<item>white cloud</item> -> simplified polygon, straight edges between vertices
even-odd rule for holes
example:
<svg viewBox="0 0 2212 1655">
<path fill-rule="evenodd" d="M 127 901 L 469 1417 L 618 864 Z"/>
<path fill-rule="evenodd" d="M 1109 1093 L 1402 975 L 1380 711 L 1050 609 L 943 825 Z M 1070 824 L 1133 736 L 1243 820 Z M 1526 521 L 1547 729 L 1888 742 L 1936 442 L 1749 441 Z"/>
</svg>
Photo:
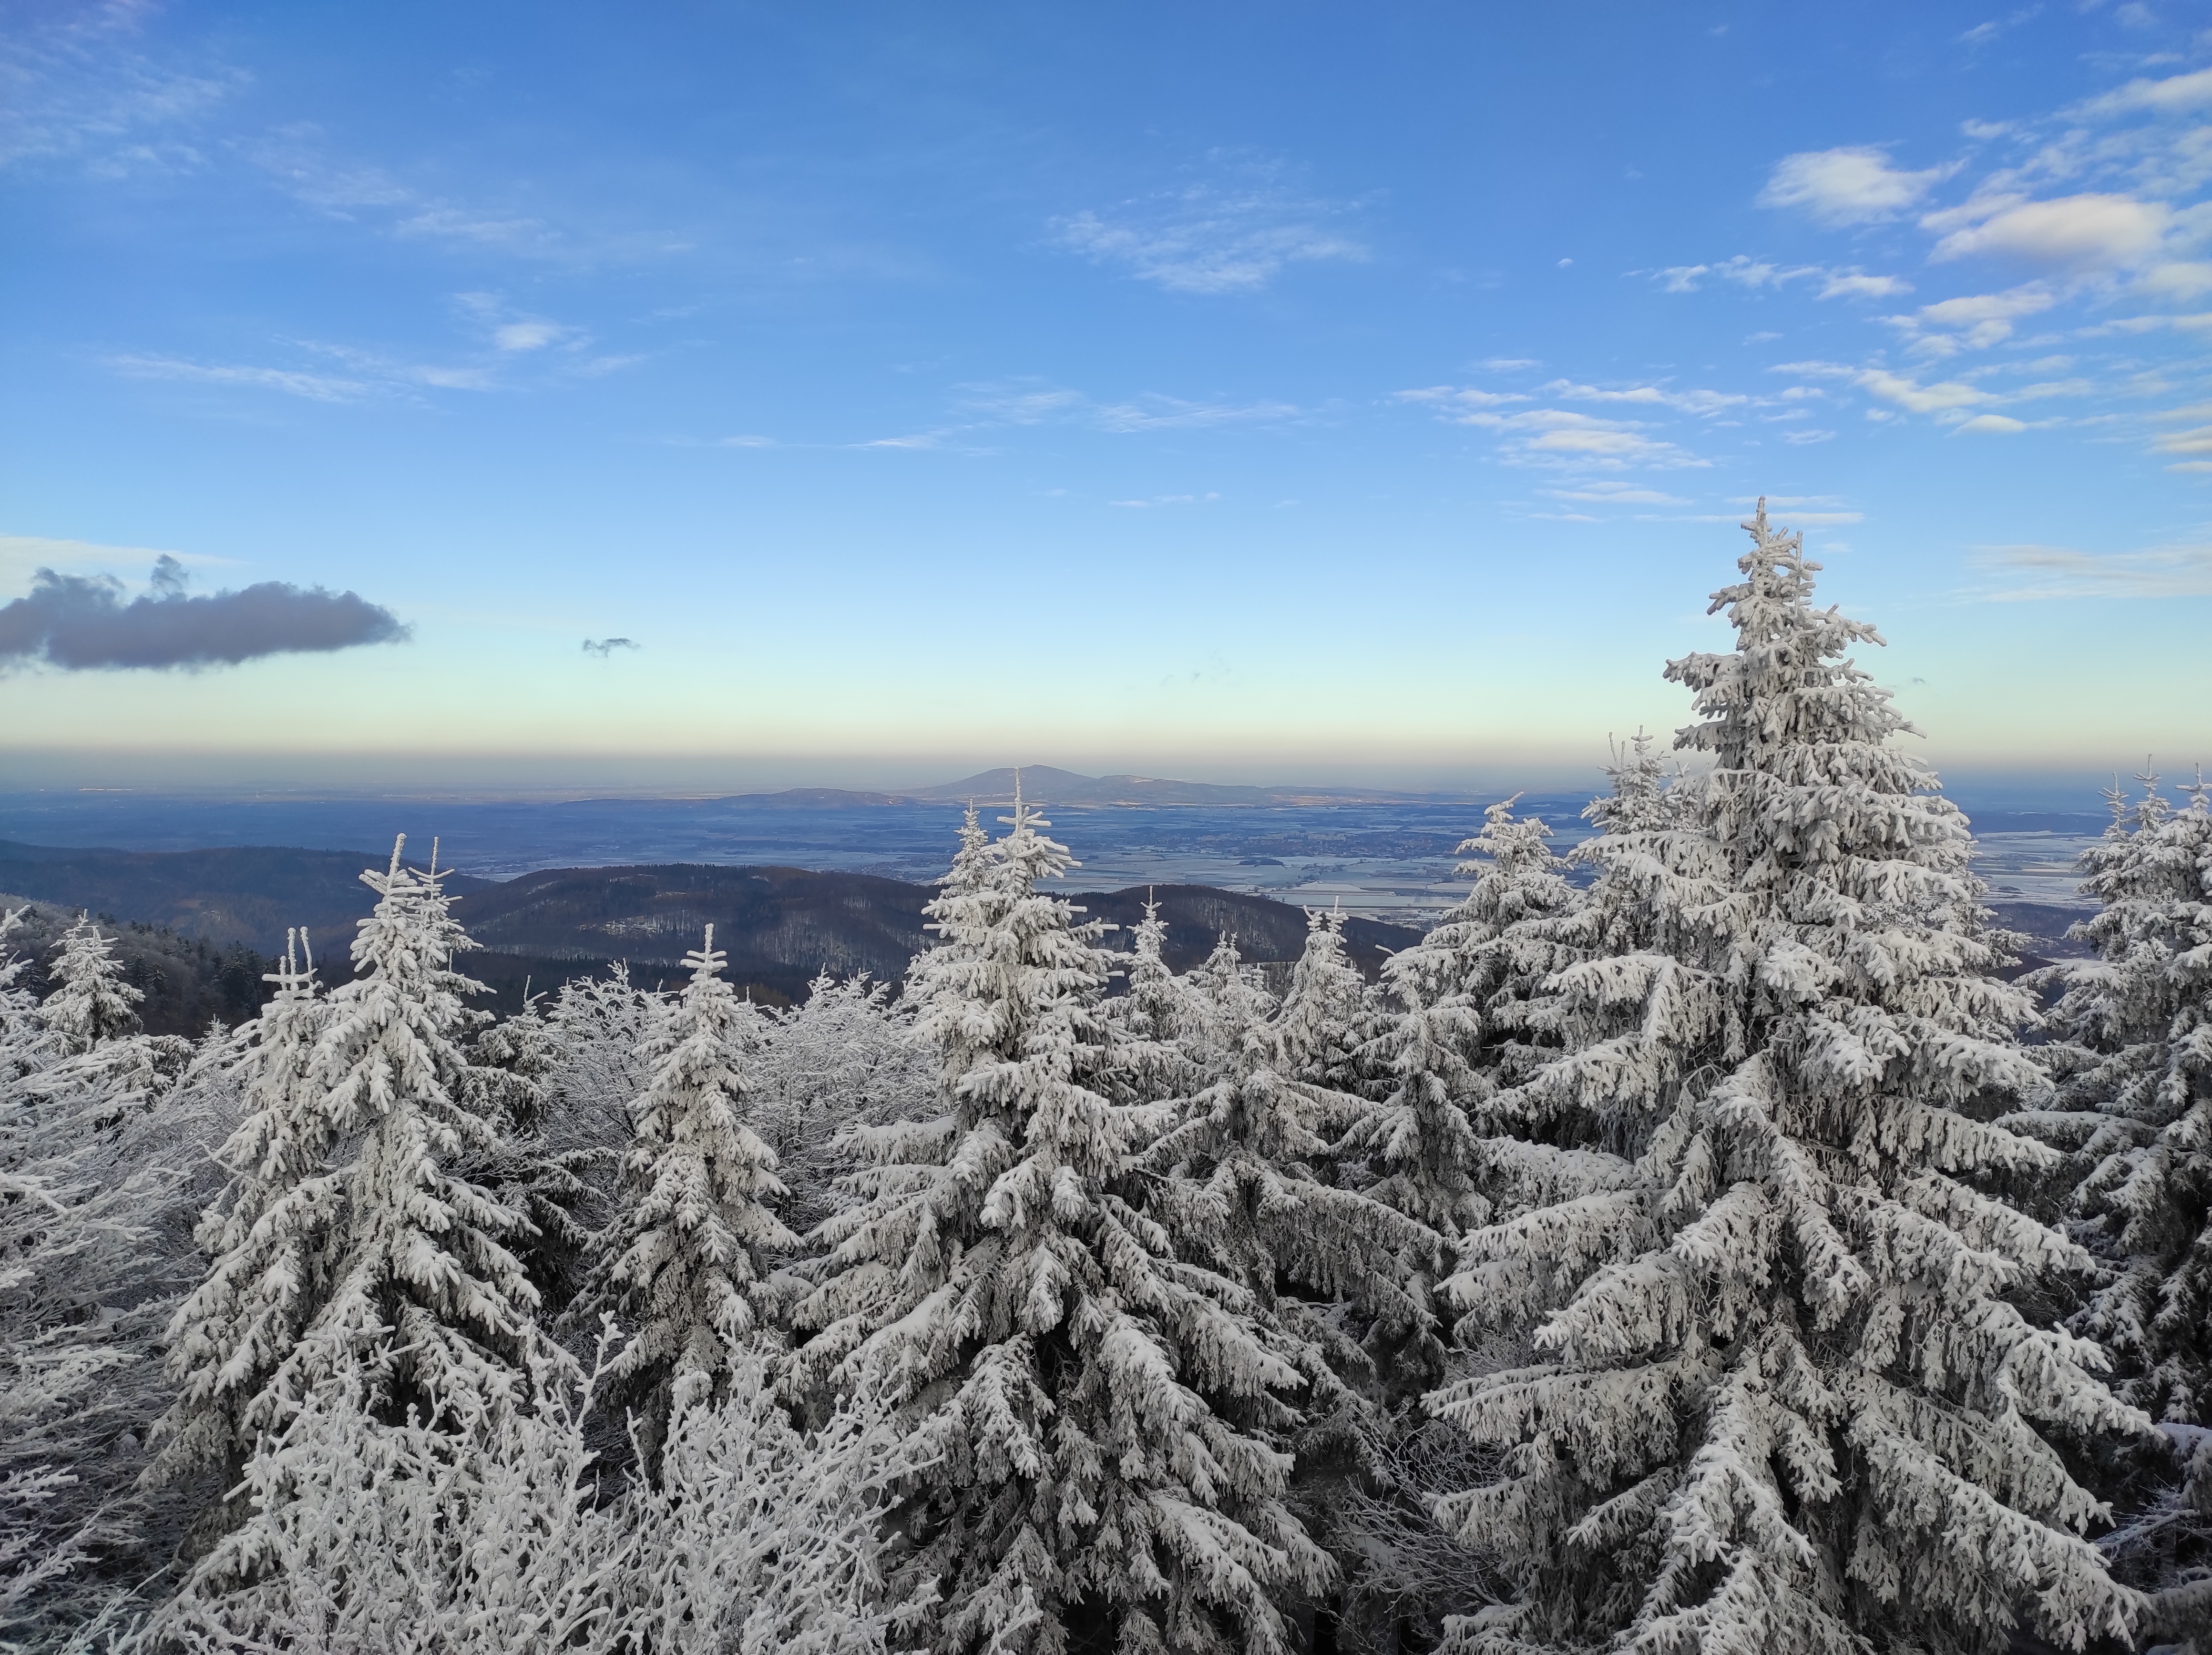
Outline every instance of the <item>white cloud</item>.
<svg viewBox="0 0 2212 1655">
<path fill-rule="evenodd" d="M 1899 277 L 1882 275 L 1869 275 L 1852 270 L 1829 273 L 1816 297 L 1821 300 L 1841 297 L 1876 299 L 1886 298 L 1912 291 L 1912 283 Z"/>
<path fill-rule="evenodd" d="M 1917 203 L 1951 169 L 1939 167 L 1915 172 L 1893 169 L 1885 151 L 1875 147 L 1848 147 L 1790 155 L 1778 162 L 1758 199 L 1758 204 L 1771 208 L 1802 208 L 1822 223 L 1838 227 L 1891 220 Z"/>
<path fill-rule="evenodd" d="M 2003 205 L 1973 224 L 1951 231 L 1941 239 L 1929 257 L 1937 263 L 1972 256 L 2004 258 L 2070 270 L 2090 270 L 2128 267 L 2155 254 L 2174 215 L 2164 203 L 2141 201 L 2122 195 L 2096 192 Z M 1930 216 L 1923 222 L 1939 230 L 1967 209 Z"/>
<path fill-rule="evenodd" d="M 1997 294 L 1961 296 L 1923 306 L 1917 314 L 1923 325 L 1944 328 L 1962 328 L 1995 321 L 2008 322 L 2049 309 L 2057 301 L 2054 294 L 2043 283 L 2029 283 Z"/>
<path fill-rule="evenodd" d="M 2160 79 L 2142 78 L 2077 106 L 2074 112 L 2088 118 L 2106 118 L 2132 113 L 2178 113 L 2212 105 L 2212 69 Z"/>
<path fill-rule="evenodd" d="M 1558 379 L 1538 388 L 1537 395 L 1566 400 L 1638 404 L 1664 407 L 1705 416 L 1747 404 L 1750 399 L 1742 395 L 1700 390 L 1677 392 L 1648 385 L 1606 389 Z"/>
<path fill-rule="evenodd" d="M 2029 428 L 2025 422 L 2002 415 L 1986 413 L 1966 420 L 1954 427 L 1953 434 L 1971 433 L 2014 433 Z"/>
<path fill-rule="evenodd" d="M 79 5 L 15 9 L 0 41 L 0 165 L 76 160 L 95 176 L 110 178 L 190 170 L 205 159 L 192 141 L 195 127 L 252 83 L 246 71 L 210 59 L 193 62 L 172 52 L 158 57 L 138 49 L 139 25 L 149 8 L 134 5 Z"/>
<path fill-rule="evenodd" d="M 1723 280 L 1755 290 L 1779 287 L 1795 280 L 1826 275 L 1817 266 L 1784 266 L 1740 254 L 1717 263 L 1663 268 L 1653 273 L 1664 291 L 1676 293 L 1696 292 L 1706 278 Z"/>
<path fill-rule="evenodd" d="M 1967 295 L 1930 304 L 1912 315 L 1884 318 L 1906 333 L 1913 354 L 1924 358 L 1942 359 L 1964 349 L 1985 349 L 2011 336 L 2016 319 L 2047 310 L 2057 303 L 2057 295 L 2043 282 L 2031 282 L 1998 294 Z"/>
<path fill-rule="evenodd" d="M 1460 415 L 1456 422 L 1497 430 L 1504 439 L 1504 452 L 1510 463 L 1618 470 L 1633 465 L 1657 468 L 1706 466 L 1711 463 L 1673 444 L 1645 434 L 1644 427 L 1636 422 L 1607 420 L 1568 410 L 1545 408 L 1506 415 L 1476 411 Z"/>
<path fill-rule="evenodd" d="M 1495 392 L 1475 388 L 1435 386 L 1400 391 L 1394 394 L 1395 400 L 1427 404 L 1463 411 L 1530 401 L 1528 395 L 1514 392 Z"/>
<path fill-rule="evenodd" d="M 1900 276 L 1867 274 L 1856 267 L 1833 270 L 1820 265 L 1784 265 L 1739 254 L 1723 261 L 1663 268 L 1650 273 L 1666 293 L 1698 292 L 1707 280 L 1725 281 L 1753 290 L 1781 289 L 1795 281 L 1816 280 L 1821 284 L 1814 296 L 1821 300 L 1838 298 L 1883 298 L 1912 291 L 1912 283 Z"/>
<path fill-rule="evenodd" d="M 2193 457 L 2212 456 L 2212 426 L 2203 426 L 2188 429 L 2161 433 L 2154 439 L 2152 446 L 2154 452 L 2166 455 Z"/>
<path fill-rule="evenodd" d="M 1278 186 L 1272 167 L 1246 165 L 1231 168 L 1248 179 L 1241 187 L 1200 184 L 1133 199 L 1103 213 L 1087 209 L 1052 221 L 1053 237 L 1059 246 L 1175 292 L 1209 296 L 1262 289 L 1291 263 L 1364 262 L 1367 248 L 1334 224 L 1355 210 L 1351 204 L 1300 197 Z"/>
<path fill-rule="evenodd" d="M 1868 392 L 1914 413 L 1946 415 L 1995 401 L 1991 394 L 1958 381 L 1947 381 L 1924 386 L 1908 378 L 1879 368 L 1859 371 L 1853 382 Z"/>
<path fill-rule="evenodd" d="M 1064 419 L 1091 407 L 1090 399 L 1073 389 L 1021 383 L 965 386 L 959 407 L 995 421 L 1020 425 L 1033 425 Z"/>
<path fill-rule="evenodd" d="M 1782 433 L 1782 440 L 1787 443 L 1797 446 L 1808 446 L 1829 440 L 1834 438 L 1836 432 L 1827 429 L 1812 428 L 1789 431 Z"/>
<path fill-rule="evenodd" d="M 1033 425 L 1065 422 L 1087 425 L 1097 430 L 1118 433 L 1163 429 L 1215 427 L 1231 425 L 1278 423 L 1299 417 L 1303 411 L 1297 404 L 1271 401 L 1241 403 L 1200 403 L 1151 392 L 1116 403 L 1101 403 L 1080 391 L 1032 381 L 1020 380 L 963 386 L 956 409 L 983 424 Z"/>
<path fill-rule="evenodd" d="M 2028 544 L 1979 548 L 1976 561 L 1982 567 L 2021 583 L 1983 594 L 1998 601 L 2101 597 L 2169 597 L 2212 595 L 2212 545 L 2185 544 L 2124 554 L 2093 554 L 2061 547 Z"/>
<path fill-rule="evenodd" d="M 1686 506 L 1691 501 L 1645 487 L 1600 481 L 1589 482 L 1571 488 L 1542 490 L 1553 498 L 1589 503 L 1620 505 Z"/>
<path fill-rule="evenodd" d="M 2212 289 L 2212 262 L 2172 261 L 2152 265 L 2136 282 L 2136 290 L 2179 300 L 2188 300 Z"/>
<path fill-rule="evenodd" d="M 118 355 L 107 358 L 107 367 L 128 377 L 271 391 L 309 400 L 331 403 L 354 401 L 371 394 L 374 388 L 369 383 L 329 375 L 248 365 L 208 364 L 164 356 Z"/>
<path fill-rule="evenodd" d="M 1281 422 L 1299 417 L 1302 410 L 1296 405 L 1275 401 L 1234 404 L 1194 403 L 1150 392 L 1137 402 L 1102 405 L 1095 409 L 1094 422 L 1100 430 L 1120 433 L 1161 429 L 1213 427 L 1225 425 Z"/>
<path fill-rule="evenodd" d="M 542 320 L 528 320 L 504 324 L 493 330 L 493 342 L 500 350 L 513 352 L 533 351 L 557 343 L 569 336 L 571 330 L 559 324 Z"/>
</svg>

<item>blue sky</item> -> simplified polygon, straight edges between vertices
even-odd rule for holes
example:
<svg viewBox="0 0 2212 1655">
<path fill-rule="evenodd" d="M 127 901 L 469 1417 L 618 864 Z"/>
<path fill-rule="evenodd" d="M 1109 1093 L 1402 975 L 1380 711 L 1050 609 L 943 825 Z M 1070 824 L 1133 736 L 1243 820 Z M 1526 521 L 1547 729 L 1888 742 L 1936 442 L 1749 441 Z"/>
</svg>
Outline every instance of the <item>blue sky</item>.
<svg viewBox="0 0 2212 1655">
<path fill-rule="evenodd" d="M 2211 750 L 2212 8 L 1960 4 L 1339 5 L 9 6 L 0 362 L 0 601 L 25 594 L 38 567 L 143 588 L 166 552 L 198 593 L 274 580 L 356 591 L 412 628 L 406 640 L 195 671 L 17 670 L 0 679 L 0 781 L 919 782 L 1007 761 L 1260 779 L 1535 781 L 1588 774 L 1611 732 L 1686 720 L 1663 659 L 1724 642 L 1704 597 L 1731 575 L 1753 496 L 1803 529 L 1829 594 L 1890 640 L 1870 660 L 1950 771 L 2089 773 Z"/>
</svg>

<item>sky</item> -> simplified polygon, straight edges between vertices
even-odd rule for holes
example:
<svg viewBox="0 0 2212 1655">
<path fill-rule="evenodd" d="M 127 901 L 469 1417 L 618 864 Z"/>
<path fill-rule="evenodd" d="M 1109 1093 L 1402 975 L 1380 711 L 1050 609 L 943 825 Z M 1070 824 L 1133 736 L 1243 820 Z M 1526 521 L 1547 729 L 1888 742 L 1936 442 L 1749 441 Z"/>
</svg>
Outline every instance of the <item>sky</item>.
<svg viewBox="0 0 2212 1655">
<path fill-rule="evenodd" d="M 1735 574 L 1753 500 L 1803 534 L 1826 598 L 1882 629 L 1867 658 L 1949 774 L 2081 779 L 2212 755 L 2212 5 L 2157 4 L 0 4 L 0 785 L 903 785 L 1013 761 L 1230 780 L 1531 785 L 1589 774 L 1613 736 L 1689 720 L 1665 660 L 1729 642 L 1706 598 Z"/>
</svg>

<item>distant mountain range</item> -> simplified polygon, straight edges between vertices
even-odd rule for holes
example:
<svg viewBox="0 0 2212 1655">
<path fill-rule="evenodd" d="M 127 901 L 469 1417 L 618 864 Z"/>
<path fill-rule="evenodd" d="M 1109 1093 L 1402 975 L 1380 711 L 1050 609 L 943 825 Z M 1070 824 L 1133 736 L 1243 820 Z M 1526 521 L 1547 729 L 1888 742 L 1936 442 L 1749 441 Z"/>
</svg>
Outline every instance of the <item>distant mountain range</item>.
<svg viewBox="0 0 2212 1655">
<path fill-rule="evenodd" d="M 953 782 L 897 792 L 857 791 L 824 788 L 803 788 L 764 794 L 732 795 L 716 801 L 730 808 L 756 809 L 811 809 L 877 807 L 921 803 L 963 803 L 972 798 L 980 807 L 1011 804 L 1018 775 L 1024 797 L 1038 804 L 1078 807 L 1201 805 L 1209 806 L 1292 806 L 1428 796 L 1343 789 L 1304 789 L 1212 784 L 1127 775 L 1090 776 L 1042 765 L 993 769 Z"/>
<path fill-rule="evenodd" d="M 663 864 L 538 870 L 503 882 L 453 875 L 456 916 L 483 948 L 460 963 L 495 991 L 492 1005 L 512 1013 L 525 995 L 627 961 L 645 984 L 672 977 L 711 923 L 732 979 L 773 1003 L 797 1001 L 817 972 L 897 979 L 931 937 L 923 921 L 931 887 L 864 874 L 754 866 Z M 374 900 L 358 876 L 374 853 L 249 847 L 174 852 L 73 851 L 0 841 L 0 906 L 29 897 L 45 906 L 31 952 L 41 955 L 74 909 L 89 909 L 120 929 L 143 931 L 125 951 L 161 955 L 155 965 L 182 983 L 185 957 L 238 943 L 263 955 L 281 950 L 287 926 L 307 926 L 325 983 L 344 981 L 354 929 Z M 1286 967 L 1302 950 L 1308 925 L 1304 909 L 1264 897 L 1200 886 L 1169 885 L 1153 890 L 1169 926 L 1164 955 L 1178 971 L 1205 957 L 1223 931 L 1234 933 L 1247 960 Z M 1093 917 L 1114 924 L 1104 946 L 1127 952 L 1151 887 L 1069 894 Z M 1351 955 L 1371 979 L 1387 954 L 1418 940 L 1415 930 L 1354 918 L 1345 927 Z M 173 1021 L 204 1017 L 201 991 L 179 991 Z M 234 957 L 210 955 L 210 972 Z M 256 974 L 231 962 L 233 978 Z"/>
<path fill-rule="evenodd" d="M 371 910 L 374 897 L 359 880 L 364 868 L 388 864 L 389 853 L 265 847 L 234 847 L 178 852 L 61 849 L 0 840 L 0 892 L 133 921 L 220 944 L 240 942 L 270 955 L 281 951 L 287 927 L 307 925 L 319 937 L 350 937 L 356 922 Z M 483 888 L 489 881 L 454 874 L 447 888 L 461 893 Z"/>
</svg>

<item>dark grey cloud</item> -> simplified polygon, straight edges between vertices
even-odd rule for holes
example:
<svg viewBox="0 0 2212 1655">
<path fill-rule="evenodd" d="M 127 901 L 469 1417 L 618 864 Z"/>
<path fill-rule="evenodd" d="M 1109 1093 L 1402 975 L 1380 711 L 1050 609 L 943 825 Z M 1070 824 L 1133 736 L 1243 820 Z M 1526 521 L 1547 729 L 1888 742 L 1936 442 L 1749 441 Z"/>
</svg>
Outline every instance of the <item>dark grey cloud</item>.
<svg viewBox="0 0 2212 1655">
<path fill-rule="evenodd" d="M 64 670 L 195 668 L 292 652 L 329 652 L 360 645 L 405 640 L 411 631 L 387 609 L 354 594 L 272 581 L 201 597 L 186 595 L 185 569 L 166 555 L 156 562 L 148 593 L 126 603 L 121 584 L 110 577 L 77 577 L 38 569 L 29 595 L 0 606 L 0 669 L 37 662 Z"/>
<path fill-rule="evenodd" d="M 584 652 L 595 654 L 604 660 L 608 658 L 616 649 L 635 651 L 642 646 L 626 637 L 611 637 L 603 640 L 586 640 L 581 643 Z"/>
</svg>

